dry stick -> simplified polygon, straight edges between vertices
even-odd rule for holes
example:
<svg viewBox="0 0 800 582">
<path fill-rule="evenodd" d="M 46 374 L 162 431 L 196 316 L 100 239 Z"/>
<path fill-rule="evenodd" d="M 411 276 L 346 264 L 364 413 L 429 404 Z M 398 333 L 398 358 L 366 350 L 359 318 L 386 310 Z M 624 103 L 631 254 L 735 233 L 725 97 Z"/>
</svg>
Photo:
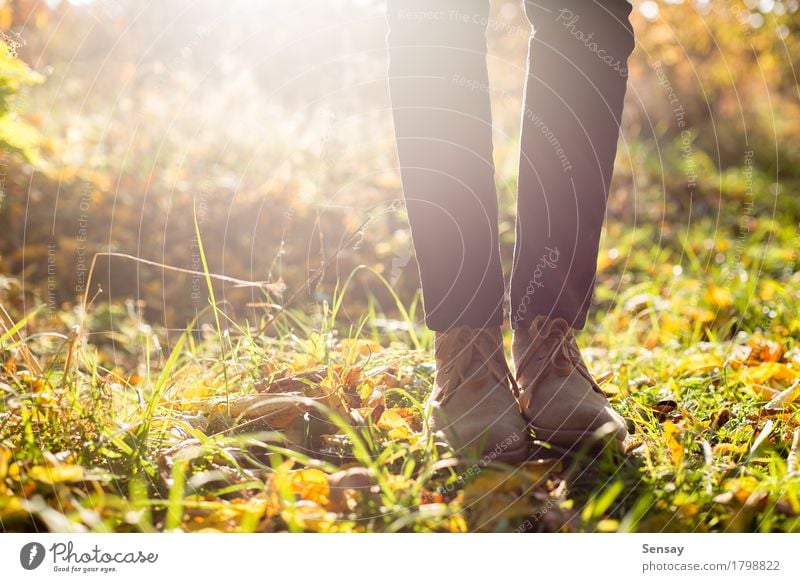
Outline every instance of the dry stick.
<svg viewBox="0 0 800 582">
<path fill-rule="evenodd" d="M 349 247 L 352 242 L 366 227 L 375 217 L 369 216 L 361 224 L 336 250 L 329 258 L 322 260 L 319 270 L 313 275 L 308 277 L 301 287 L 284 302 L 270 319 L 259 328 L 258 335 L 264 333 L 294 302 L 304 291 L 311 289 L 312 285 L 323 276 L 329 263 L 339 255 L 344 249 Z"/>
<path fill-rule="evenodd" d="M 165 270 L 201 276 L 208 276 L 213 279 L 234 283 L 242 287 L 251 287 L 268 288 L 274 284 L 263 281 L 247 281 L 228 276 L 208 273 L 173 266 L 145 259 L 128 254 L 112 252 L 99 252 L 94 254 L 90 268 L 88 272 L 87 281 L 83 297 L 81 319 L 81 332 L 84 329 L 83 322 L 88 309 L 88 294 L 97 258 L 101 256 L 115 257 L 127 259 L 137 262 L 165 269 Z"/>
<path fill-rule="evenodd" d="M 145 259 L 128 254 L 113 252 L 99 252 L 94 254 L 92 262 L 88 274 L 87 282 L 82 303 L 85 315 L 86 307 L 87 309 L 89 285 L 91 281 L 97 258 L 101 256 L 105 256 L 123 258 L 145 264 L 162 268 L 166 270 L 188 274 L 202 276 L 207 276 L 204 272 L 169 265 Z M 240 286 L 268 288 L 272 284 L 265 281 L 247 281 L 228 276 L 208 273 L 208 276 L 214 279 L 234 283 Z"/>
<path fill-rule="evenodd" d="M 88 274 L 82 302 L 81 325 L 81 331 L 85 330 L 83 324 L 88 308 L 88 297 L 89 289 L 97 259 L 102 256 L 124 258 L 140 263 L 165 269 L 170 271 L 201 276 L 207 276 L 213 279 L 237 284 L 242 287 L 256 287 L 264 289 L 268 289 L 275 284 L 264 281 L 248 281 L 232 277 L 173 266 L 158 262 L 140 258 L 130 254 L 113 252 L 99 252 L 94 254 Z M 375 217 L 369 216 L 337 249 L 329 259 L 323 261 L 318 271 L 313 275 L 308 277 L 301 287 L 284 302 L 270 319 L 258 330 L 258 334 L 263 333 L 300 295 L 305 290 L 311 288 L 312 283 L 324 274 L 329 263 L 339 255 L 363 230 Z"/>
</svg>

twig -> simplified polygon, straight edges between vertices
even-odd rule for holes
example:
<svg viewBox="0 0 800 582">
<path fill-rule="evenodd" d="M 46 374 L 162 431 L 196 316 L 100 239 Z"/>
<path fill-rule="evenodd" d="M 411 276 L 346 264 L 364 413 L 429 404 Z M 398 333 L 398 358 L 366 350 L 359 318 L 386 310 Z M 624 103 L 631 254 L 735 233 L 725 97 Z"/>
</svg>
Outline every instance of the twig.
<svg viewBox="0 0 800 582">
<path fill-rule="evenodd" d="M 275 284 L 265 281 L 248 281 L 223 275 L 209 273 L 183 268 L 145 259 L 124 253 L 110 252 L 99 252 L 94 254 L 88 274 L 82 302 L 81 327 L 83 331 L 83 319 L 87 311 L 89 302 L 88 297 L 89 289 L 96 263 L 98 257 L 104 256 L 121 258 L 144 264 L 161 268 L 170 271 L 206 277 L 207 276 L 213 279 L 234 283 L 241 287 L 255 287 L 268 289 Z"/>
</svg>

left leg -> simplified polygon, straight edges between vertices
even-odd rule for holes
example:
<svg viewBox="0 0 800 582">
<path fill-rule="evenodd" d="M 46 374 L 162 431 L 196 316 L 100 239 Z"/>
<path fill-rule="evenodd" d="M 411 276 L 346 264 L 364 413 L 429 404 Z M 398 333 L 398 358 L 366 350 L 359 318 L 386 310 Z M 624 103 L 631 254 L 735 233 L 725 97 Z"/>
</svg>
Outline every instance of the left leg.
<svg viewBox="0 0 800 582">
<path fill-rule="evenodd" d="M 627 434 L 623 418 L 613 411 L 583 362 L 573 331 L 584 326 L 595 279 L 597 254 L 617 144 L 627 77 L 627 59 L 635 44 L 628 17 L 632 5 L 623 0 L 525 0 L 525 6 L 536 32 L 531 37 L 522 134 L 518 200 L 517 238 L 511 287 L 511 323 L 515 331 L 512 349 L 520 392 L 520 402 L 538 439 L 566 447 L 608 435 L 622 442 Z"/>
<path fill-rule="evenodd" d="M 575 330 L 584 326 L 593 290 L 599 242 L 616 151 L 627 78 L 627 59 L 634 46 L 633 32 L 628 17 L 632 6 L 624 0 L 525 0 L 525 9 L 536 31 L 530 40 L 519 171 L 517 236 L 511 285 L 510 315 L 512 327 L 528 327 L 538 315 L 565 318 Z"/>
</svg>

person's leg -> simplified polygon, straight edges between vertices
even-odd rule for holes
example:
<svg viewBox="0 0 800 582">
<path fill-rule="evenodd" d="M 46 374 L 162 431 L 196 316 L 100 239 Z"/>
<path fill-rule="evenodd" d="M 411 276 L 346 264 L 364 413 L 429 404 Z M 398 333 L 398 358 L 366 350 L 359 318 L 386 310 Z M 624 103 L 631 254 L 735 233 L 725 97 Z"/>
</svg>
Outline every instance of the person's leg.
<svg viewBox="0 0 800 582">
<path fill-rule="evenodd" d="M 628 17 L 632 7 L 626 0 L 525 0 L 525 9 L 535 31 L 530 41 L 519 171 L 517 236 L 511 285 L 510 316 L 512 327 L 528 328 L 538 315 L 564 318 L 575 329 L 583 328 L 593 291 L 599 243 L 615 156 L 627 79 L 627 59 L 634 47 L 633 33 Z"/>
<path fill-rule="evenodd" d="M 485 34 L 489 13 L 489 0 L 387 0 L 389 63 L 389 83 L 402 181 L 413 241 L 420 272 L 427 325 L 436 332 L 463 325 L 477 328 L 501 325 L 504 287 L 498 240 L 498 214 L 492 154 L 492 131 Z"/>
<path fill-rule="evenodd" d="M 635 44 L 628 17 L 632 6 L 624 0 L 525 0 L 525 8 L 535 30 L 530 43 L 521 144 L 516 245 L 512 277 L 510 316 L 514 333 L 512 351 L 522 407 L 537 438 L 566 448 L 605 436 L 622 443 L 627 435 L 624 419 L 613 410 L 585 365 L 573 333 L 584 326 L 594 286 L 597 255 L 616 150 L 627 79 L 627 59 Z"/>
<path fill-rule="evenodd" d="M 512 391 L 511 376 L 504 353 L 502 336 L 504 285 L 498 242 L 498 209 L 492 154 L 492 131 L 485 34 L 489 15 L 489 0 L 388 0 L 389 83 L 403 186 L 422 284 L 427 325 L 434 330 L 437 371 L 429 401 L 431 431 L 442 436 L 458 454 L 510 461 L 522 460 L 527 454 L 526 426 Z"/>
</svg>

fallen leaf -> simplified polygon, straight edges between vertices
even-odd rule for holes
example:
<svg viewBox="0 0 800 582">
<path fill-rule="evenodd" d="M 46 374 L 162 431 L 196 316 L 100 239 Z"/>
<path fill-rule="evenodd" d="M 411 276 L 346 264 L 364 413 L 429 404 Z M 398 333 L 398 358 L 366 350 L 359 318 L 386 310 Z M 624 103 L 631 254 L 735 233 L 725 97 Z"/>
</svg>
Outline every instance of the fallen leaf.
<svg viewBox="0 0 800 582">
<path fill-rule="evenodd" d="M 663 422 L 669 418 L 671 414 L 675 412 L 677 408 L 677 401 L 670 399 L 665 399 L 660 401 L 655 405 L 652 408 L 656 418 L 659 422 Z"/>
<path fill-rule="evenodd" d="M 730 417 L 730 411 L 727 407 L 722 409 L 711 414 L 710 425 L 712 429 L 717 430 L 725 425 L 729 421 Z"/>
<path fill-rule="evenodd" d="M 756 384 L 765 384 L 770 381 L 775 381 L 787 383 L 791 383 L 797 380 L 800 376 L 797 370 L 783 363 L 777 362 L 766 362 L 753 367 L 743 369 L 740 373 L 743 380 Z"/>
<path fill-rule="evenodd" d="M 35 466 L 29 469 L 27 473 L 32 478 L 43 483 L 50 484 L 55 484 L 73 481 L 79 481 L 83 479 L 85 474 L 83 467 L 78 465 L 62 464 L 55 466 L 43 465 Z"/>
<path fill-rule="evenodd" d="M 713 306 L 719 308 L 726 308 L 733 305 L 733 298 L 732 294 L 728 288 L 718 286 L 714 284 L 709 284 L 706 291 L 705 297 L 707 302 Z"/>
<path fill-rule="evenodd" d="M 767 410 L 783 410 L 795 401 L 800 395 L 800 381 L 796 381 L 793 385 L 774 396 L 764 407 Z"/>
<path fill-rule="evenodd" d="M 254 389 L 258 392 L 280 393 L 303 392 L 311 385 L 318 385 L 327 375 L 327 369 L 323 368 L 313 370 L 271 380 L 267 378 L 261 380 L 254 385 Z"/>
<path fill-rule="evenodd" d="M 671 462 L 675 467 L 679 467 L 681 464 L 684 452 L 683 444 L 680 440 L 680 429 L 671 421 L 667 420 L 664 424 L 664 434 Z"/>
<path fill-rule="evenodd" d="M 764 426 L 753 442 L 751 449 L 751 453 L 758 449 L 766 440 L 772 432 L 774 425 L 774 421 L 770 418 L 764 425 Z"/>
<path fill-rule="evenodd" d="M 377 425 L 381 429 L 387 432 L 388 436 L 393 439 L 400 439 L 407 438 L 413 434 L 413 432 L 406 419 L 398 410 L 389 408 L 383 411 Z"/>
<path fill-rule="evenodd" d="M 353 511 L 359 505 L 369 503 L 380 505 L 379 488 L 374 476 L 370 470 L 362 467 L 356 467 L 338 472 L 328 477 L 329 485 L 329 500 L 328 509 L 337 512 Z"/>
<path fill-rule="evenodd" d="M 293 492 L 301 499 L 314 502 L 321 506 L 327 505 L 329 500 L 330 488 L 328 477 L 325 473 L 317 469 L 310 468 L 303 469 L 290 473 L 291 485 Z"/>
<path fill-rule="evenodd" d="M 721 367 L 724 364 L 722 358 L 714 354 L 704 353 L 695 353 L 682 358 L 677 369 L 681 373 L 694 373 L 710 371 Z"/>
<path fill-rule="evenodd" d="M 762 334 L 757 333 L 752 336 L 747 345 L 751 348 L 750 360 L 755 362 L 759 361 L 764 362 L 777 362 L 781 358 L 783 351 L 781 345 L 775 341 L 766 339 Z"/>
<path fill-rule="evenodd" d="M 335 524 L 338 516 L 334 513 L 327 511 L 318 504 L 311 501 L 303 500 L 282 511 L 281 516 L 286 523 L 291 524 L 298 528 L 314 532 L 324 532 L 329 531 L 330 527 Z"/>
<path fill-rule="evenodd" d="M 278 429 L 284 429 L 291 425 L 294 421 L 310 409 L 307 400 L 300 393 L 276 394 L 267 393 L 241 396 L 230 399 L 227 407 L 224 400 L 216 399 L 211 401 L 196 403 L 195 409 L 209 413 L 211 423 L 221 416 L 227 415 L 229 410 L 231 417 L 262 421 L 272 427 Z"/>
</svg>

